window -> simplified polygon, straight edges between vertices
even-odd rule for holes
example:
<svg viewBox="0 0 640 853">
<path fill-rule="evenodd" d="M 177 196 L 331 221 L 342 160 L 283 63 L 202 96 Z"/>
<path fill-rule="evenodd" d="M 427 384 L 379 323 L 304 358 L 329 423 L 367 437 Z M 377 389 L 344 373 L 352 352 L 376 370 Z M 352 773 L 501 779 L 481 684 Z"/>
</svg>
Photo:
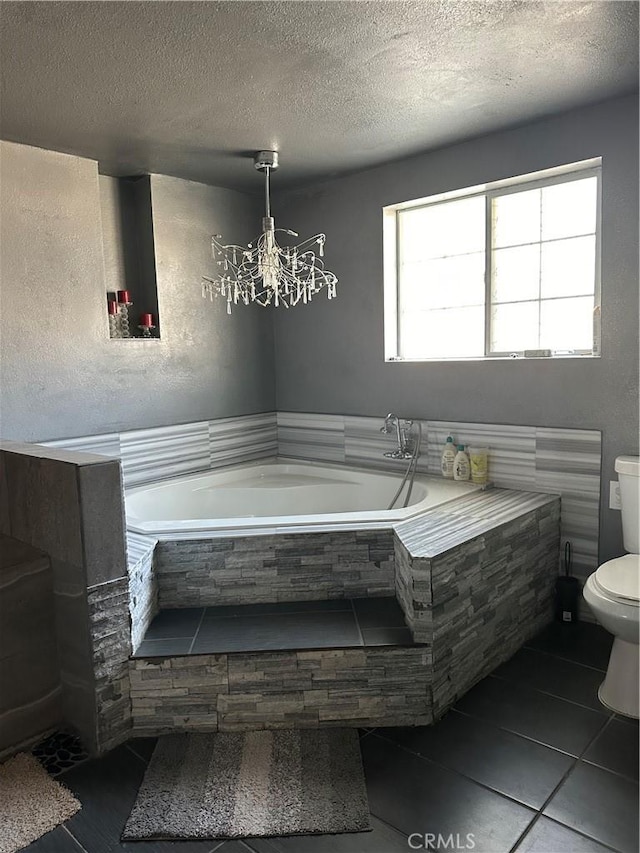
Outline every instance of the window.
<svg viewBox="0 0 640 853">
<path fill-rule="evenodd" d="M 600 204 L 600 159 L 384 208 L 385 292 L 385 356 L 387 360 L 471 359 L 508 357 L 599 356 L 600 283 L 599 278 Z"/>
</svg>

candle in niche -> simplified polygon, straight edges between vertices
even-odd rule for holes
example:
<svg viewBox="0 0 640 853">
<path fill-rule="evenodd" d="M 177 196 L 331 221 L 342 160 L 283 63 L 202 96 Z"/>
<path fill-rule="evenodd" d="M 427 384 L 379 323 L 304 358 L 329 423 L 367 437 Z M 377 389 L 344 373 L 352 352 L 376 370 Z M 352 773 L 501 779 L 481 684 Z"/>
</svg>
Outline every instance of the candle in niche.
<svg viewBox="0 0 640 853">
<path fill-rule="evenodd" d="M 129 291 L 127 290 L 117 291 L 117 298 L 119 309 L 121 336 L 124 338 L 130 338 L 131 336 L 129 322 L 129 307 L 132 303 Z"/>
<path fill-rule="evenodd" d="M 153 314 L 149 313 L 144 313 L 140 315 L 140 320 L 138 328 L 141 330 L 143 337 L 148 338 L 152 337 L 151 331 L 156 328 L 154 321 Z"/>
<path fill-rule="evenodd" d="M 112 339 L 121 337 L 120 319 L 118 302 L 114 299 L 108 299 L 109 334 Z"/>
</svg>

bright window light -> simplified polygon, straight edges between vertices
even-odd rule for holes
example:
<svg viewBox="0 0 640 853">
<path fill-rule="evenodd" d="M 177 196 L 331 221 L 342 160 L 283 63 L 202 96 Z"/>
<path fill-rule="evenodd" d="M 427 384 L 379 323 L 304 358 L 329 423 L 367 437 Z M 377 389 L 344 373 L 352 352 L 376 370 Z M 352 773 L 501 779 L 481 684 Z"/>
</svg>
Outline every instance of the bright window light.
<svg viewBox="0 0 640 853">
<path fill-rule="evenodd" d="M 384 208 L 385 288 L 385 352 L 387 360 L 426 360 L 599 355 L 600 283 L 599 279 L 600 163 L 599 159 L 431 198 Z"/>
</svg>

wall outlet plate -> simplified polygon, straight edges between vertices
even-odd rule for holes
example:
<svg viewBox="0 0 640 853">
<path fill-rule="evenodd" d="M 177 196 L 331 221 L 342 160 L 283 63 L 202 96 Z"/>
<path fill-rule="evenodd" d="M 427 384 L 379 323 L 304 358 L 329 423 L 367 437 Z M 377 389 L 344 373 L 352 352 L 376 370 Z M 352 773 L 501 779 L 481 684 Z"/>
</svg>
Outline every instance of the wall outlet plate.
<svg viewBox="0 0 640 853">
<path fill-rule="evenodd" d="M 609 508 L 615 510 L 621 510 L 621 505 L 620 486 L 619 481 L 610 481 L 610 485 Z"/>
</svg>

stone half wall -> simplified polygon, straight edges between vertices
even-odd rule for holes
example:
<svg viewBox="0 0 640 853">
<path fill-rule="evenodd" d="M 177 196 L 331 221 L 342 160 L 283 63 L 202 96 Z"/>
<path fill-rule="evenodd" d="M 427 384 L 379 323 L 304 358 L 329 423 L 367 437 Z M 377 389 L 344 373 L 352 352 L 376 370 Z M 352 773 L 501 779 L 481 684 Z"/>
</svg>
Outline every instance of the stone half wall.
<svg viewBox="0 0 640 853">
<path fill-rule="evenodd" d="M 431 655 L 427 646 L 313 650 L 309 651 L 190 656 L 159 659 L 135 659 L 131 661 L 131 691 L 134 737 L 180 731 L 225 731 L 273 728 L 308 728 L 332 725 L 352 726 L 415 725 L 428 724 L 432 719 L 430 699 Z"/>
<path fill-rule="evenodd" d="M 132 724 L 129 670 L 129 657 L 131 653 L 131 628 L 129 614 L 129 587 L 128 578 L 125 577 L 89 588 L 87 592 L 89 621 L 93 666 L 96 715 L 95 732 L 95 744 L 86 744 L 91 752 L 103 753 L 129 738 Z"/>
<path fill-rule="evenodd" d="M 394 595 L 394 535 L 392 530 L 363 530 L 356 531 L 288 534 L 159 542 L 156 548 L 155 560 L 160 608 L 248 604 L 266 602 L 385 596 Z"/>
</svg>

